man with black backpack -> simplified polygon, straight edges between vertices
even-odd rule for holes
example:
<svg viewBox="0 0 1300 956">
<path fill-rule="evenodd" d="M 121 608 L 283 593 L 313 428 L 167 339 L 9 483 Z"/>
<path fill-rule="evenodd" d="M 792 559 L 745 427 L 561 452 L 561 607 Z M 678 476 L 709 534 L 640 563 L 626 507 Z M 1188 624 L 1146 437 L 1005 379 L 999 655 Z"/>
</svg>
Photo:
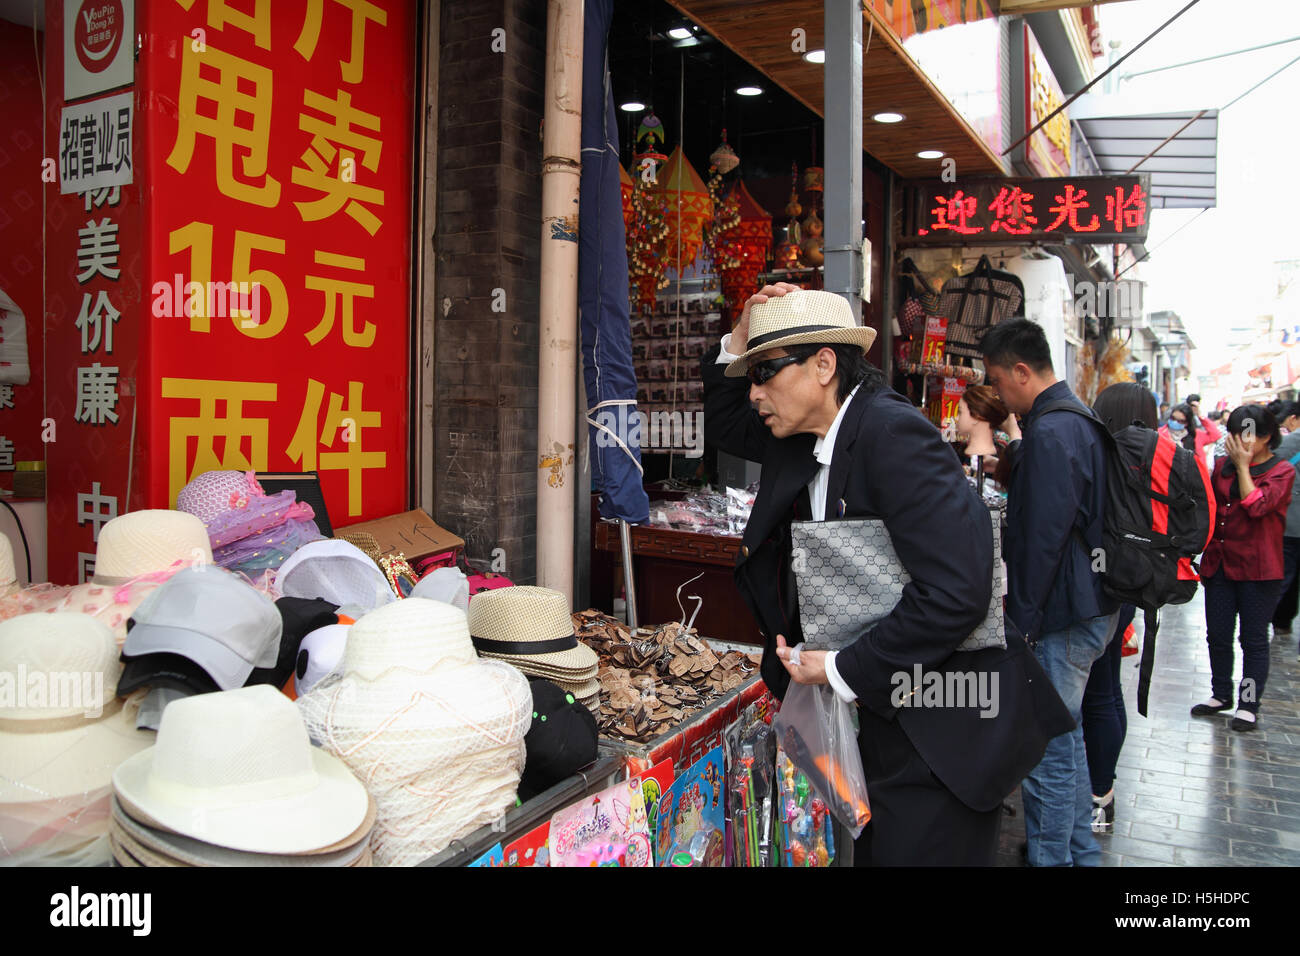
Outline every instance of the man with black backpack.
<svg viewBox="0 0 1300 956">
<path fill-rule="evenodd" d="M 1104 592 L 1101 579 L 1108 451 L 1099 427 L 1084 419 L 1092 414 L 1054 374 L 1048 341 L 1041 327 L 1028 319 L 1006 319 L 986 333 L 981 343 L 988 381 L 1012 413 L 1022 417 L 1023 438 L 1006 449 L 1012 465 L 1008 495 L 1007 536 L 1004 546 L 1008 573 L 1007 616 L 1019 627 L 1076 722 L 1075 730 L 1052 739 L 1042 760 L 1022 784 L 1030 866 L 1100 865 L 1100 852 L 1091 829 L 1092 795 L 1080 718 L 1082 696 L 1092 664 L 1102 655 L 1112 634 L 1118 602 Z M 1045 414 L 1051 404 L 1074 402 L 1082 414 Z"/>
</svg>

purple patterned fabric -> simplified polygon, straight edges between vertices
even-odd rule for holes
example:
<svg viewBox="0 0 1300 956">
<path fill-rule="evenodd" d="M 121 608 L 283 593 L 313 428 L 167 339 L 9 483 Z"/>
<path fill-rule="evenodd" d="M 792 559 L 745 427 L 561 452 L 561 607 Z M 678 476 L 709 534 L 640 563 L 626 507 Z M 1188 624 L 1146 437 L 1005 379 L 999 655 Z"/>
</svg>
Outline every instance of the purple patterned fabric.
<svg viewBox="0 0 1300 956">
<path fill-rule="evenodd" d="M 268 496 L 257 481 L 254 472 L 212 471 L 198 476 L 181 491 L 177 499 L 177 509 L 194 514 L 204 521 L 210 539 L 215 563 L 225 568 L 254 576 L 263 571 L 276 569 L 287 557 L 304 544 L 323 538 L 314 522 L 314 512 L 308 503 L 296 501 L 296 492 L 289 490 Z"/>
</svg>

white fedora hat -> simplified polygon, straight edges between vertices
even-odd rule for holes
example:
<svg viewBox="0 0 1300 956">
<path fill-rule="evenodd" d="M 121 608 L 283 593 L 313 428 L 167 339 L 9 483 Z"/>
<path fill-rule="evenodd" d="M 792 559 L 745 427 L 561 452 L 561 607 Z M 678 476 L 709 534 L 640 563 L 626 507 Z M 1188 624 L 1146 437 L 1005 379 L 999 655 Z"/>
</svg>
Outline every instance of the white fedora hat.
<svg viewBox="0 0 1300 956">
<path fill-rule="evenodd" d="M 337 538 L 310 542 L 297 549 L 280 567 L 276 575 L 276 587 L 283 596 L 327 600 L 336 605 L 358 607 L 368 611 L 396 601 L 398 597 L 376 563 L 354 544 Z"/>
<path fill-rule="evenodd" d="M 874 329 L 857 325 L 847 299 L 834 293 L 818 290 L 797 290 L 752 306 L 746 352 L 726 367 L 725 376 L 742 377 L 747 374 L 750 361 L 757 354 L 774 348 L 808 344 L 827 345 L 844 344 L 855 345 L 867 352 L 878 334 Z"/>
<path fill-rule="evenodd" d="M 93 583 L 100 585 L 122 584 L 135 577 L 165 570 L 181 562 L 211 564 L 213 560 L 209 537 L 202 521 L 193 515 L 178 511 L 156 509 L 138 511 L 119 516 L 105 523 L 99 532 Z"/>
<path fill-rule="evenodd" d="M 531 586 L 512 586 L 479 593 L 470 603 L 468 617 L 474 647 L 482 657 L 503 660 L 534 676 L 584 683 L 596 676 L 599 660 L 596 652 L 576 639 L 568 601 L 563 593 L 550 589 Z"/>
<path fill-rule="evenodd" d="M 228 691 L 193 696 L 172 702 L 163 713 L 155 746 L 120 764 L 113 778 L 114 790 L 123 807 L 137 819 L 145 817 L 174 832 L 223 847 L 251 852 L 289 854 L 309 852 L 339 842 L 354 832 L 368 814 L 368 797 L 365 789 L 340 760 L 312 746 L 294 703 L 269 685 L 256 685 Z"/>
<path fill-rule="evenodd" d="M 0 804 L 28 803 L 90 792 L 108 787 L 118 764 L 152 744 L 152 735 L 135 730 L 135 711 L 114 696 L 121 668 L 113 634 L 103 623 L 84 614 L 63 613 L 22 615 L 0 623 Z"/>
</svg>

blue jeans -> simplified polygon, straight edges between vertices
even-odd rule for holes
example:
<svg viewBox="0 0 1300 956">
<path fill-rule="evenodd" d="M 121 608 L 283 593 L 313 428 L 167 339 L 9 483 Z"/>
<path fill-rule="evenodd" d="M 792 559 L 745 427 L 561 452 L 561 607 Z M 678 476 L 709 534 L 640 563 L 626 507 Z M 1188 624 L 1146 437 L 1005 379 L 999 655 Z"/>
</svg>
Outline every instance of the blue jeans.
<svg viewBox="0 0 1300 956">
<path fill-rule="evenodd" d="M 1074 730 L 1051 739 L 1042 759 L 1022 784 L 1029 866 L 1099 866 L 1101 853 L 1091 830 L 1092 791 L 1081 724 L 1081 702 L 1093 663 L 1102 656 L 1112 632 L 1116 616 L 1111 614 L 1080 621 L 1063 630 L 1045 634 L 1032 646 L 1035 655 L 1077 724 Z"/>
</svg>

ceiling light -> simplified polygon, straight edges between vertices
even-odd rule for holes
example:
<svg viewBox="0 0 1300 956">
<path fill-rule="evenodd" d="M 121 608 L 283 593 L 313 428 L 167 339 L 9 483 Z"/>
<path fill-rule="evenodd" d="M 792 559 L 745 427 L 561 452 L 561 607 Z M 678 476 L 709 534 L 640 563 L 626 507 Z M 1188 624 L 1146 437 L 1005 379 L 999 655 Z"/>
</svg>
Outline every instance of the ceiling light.
<svg viewBox="0 0 1300 956">
<path fill-rule="evenodd" d="M 743 86 L 736 89 L 735 91 L 738 95 L 749 96 L 756 96 L 760 95 L 764 92 L 762 88 L 755 86 Z"/>
<path fill-rule="evenodd" d="M 645 104 L 637 101 L 629 101 L 621 104 L 620 109 L 626 112 L 636 112 L 646 109 Z"/>
<path fill-rule="evenodd" d="M 674 39 L 679 40 L 687 39 L 692 36 L 692 32 L 689 28 L 683 27 L 679 27 L 668 30 L 668 36 Z"/>
<path fill-rule="evenodd" d="M 874 114 L 873 118 L 876 122 L 888 124 L 892 124 L 901 122 L 906 118 L 902 113 L 886 111 Z"/>
<path fill-rule="evenodd" d="M 942 158 L 945 154 L 943 151 L 934 149 L 930 149 L 926 150 L 923 150 L 917 153 L 917 157 L 926 160 L 930 160 Z"/>
<path fill-rule="evenodd" d="M 685 39 L 675 41 L 672 45 L 675 48 L 683 48 L 701 44 L 698 37 L 692 36 Z"/>
<path fill-rule="evenodd" d="M 825 51 L 820 49 L 807 52 L 803 55 L 803 59 L 810 63 L 821 64 L 825 63 Z"/>
</svg>

